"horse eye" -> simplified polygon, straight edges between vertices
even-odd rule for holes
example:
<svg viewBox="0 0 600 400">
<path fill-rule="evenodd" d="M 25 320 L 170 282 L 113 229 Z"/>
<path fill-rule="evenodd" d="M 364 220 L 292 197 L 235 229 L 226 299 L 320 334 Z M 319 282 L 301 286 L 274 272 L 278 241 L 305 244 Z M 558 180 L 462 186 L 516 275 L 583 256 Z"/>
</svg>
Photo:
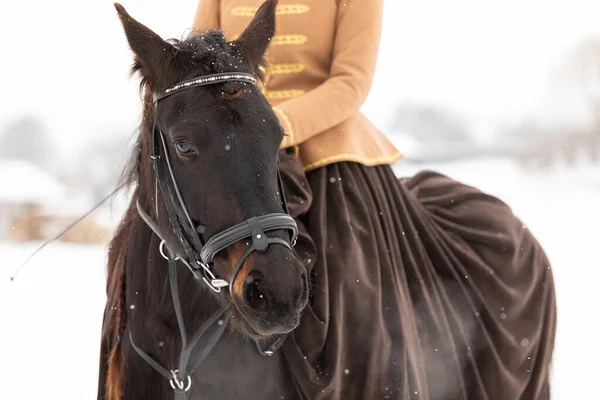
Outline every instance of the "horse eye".
<svg viewBox="0 0 600 400">
<path fill-rule="evenodd" d="M 180 141 L 176 143 L 176 145 L 177 151 L 181 154 L 189 155 L 190 154 L 194 152 L 194 150 L 192 146 L 189 142 L 185 141 Z"/>
</svg>

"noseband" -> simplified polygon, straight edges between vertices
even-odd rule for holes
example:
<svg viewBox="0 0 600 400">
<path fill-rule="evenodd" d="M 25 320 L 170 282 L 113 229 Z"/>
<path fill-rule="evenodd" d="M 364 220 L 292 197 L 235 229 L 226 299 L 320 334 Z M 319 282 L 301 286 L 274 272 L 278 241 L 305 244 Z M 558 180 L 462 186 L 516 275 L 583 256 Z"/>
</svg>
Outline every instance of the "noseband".
<svg viewBox="0 0 600 400">
<path fill-rule="evenodd" d="M 140 356 L 159 373 L 168 379 L 175 392 L 175 400 L 185 399 L 192 384 L 191 375 L 216 344 L 223 332 L 229 319 L 224 310 L 219 311 L 203 324 L 188 344 L 180 303 L 177 284 L 176 260 L 182 262 L 191 272 L 196 280 L 202 280 L 214 293 L 221 293 L 222 288 L 229 286 L 229 291 L 232 298 L 234 282 L 243 263 L 254 251 L 265 252 L 270 245 L 282 245 L 291 251 L 296 241 L 298 234 L 296 221 L 290 216 L 284 193 L 281 175 L 277 167 L 277 178 L 282 206 L 285 213 L 274 213 L 252 217 L 213 236 L 204 243 L 198 233 L 203 229 L 193 223 L 180 191 L 172 168 L 164 135 L 158 126 L 155 118 L 153 132 L 152 163 L 155 174 L 155 184 L 159 188 L 173 232 L 184 254 L 178 254 L 166 241 L 157 224 L 136 200 L 138 214 L 161 240 L 159 250 L 162 256 L 168 260 L 170 287 L 182 341 L 182 349 L 179 359 L 179 369 L 169 370 L 163 367 L 145 352 L 135 345 L 130 331 L 130 340 L 133 347 Z M 188 89 L 233 81 L 243 82 L 256 85 L 256 79 L 249 73 L 221 73 L 198 77 L 178 83 L 161 93 L 154 94 L 155 116 L 158 103 L 164 98 Z M 241 240 L 250 238 L 252 242 L 238 261 L 228 281 L 218 276 L 213 271 L 215 255 Z M 219 326 L 206 347 L 193 363 L 193 367 L 189 369 L 193 349 L 203 334 L 218 320 Z M 256 341 L 258 351 L 264 355 L 272 355 L 281 345 L 285 336 L 277 340 L 266 350 L 262 350 Z M 274 237 L 268 237 L 267 232 L 286 230 L 290 232 L 290 242 Z M 174 194 L 167 187 L 170 179 Z M 156 215 L 158 218 L 158 201 L 156 207 Z"/>
</svg>

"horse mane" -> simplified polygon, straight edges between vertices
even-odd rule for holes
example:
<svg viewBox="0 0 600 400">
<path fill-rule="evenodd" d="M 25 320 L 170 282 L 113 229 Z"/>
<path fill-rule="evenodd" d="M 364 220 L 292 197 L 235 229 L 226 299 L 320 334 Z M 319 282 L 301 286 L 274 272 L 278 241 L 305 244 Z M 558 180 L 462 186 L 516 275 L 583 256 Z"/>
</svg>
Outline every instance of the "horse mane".
<svg viewBox="0 0 600 400">
<path fill-rule="evenodd" d="M 127 325 L 126 290 L 127 247 L 130 243 L 129 238 L 132 233 L 132 223 L 137 216 L 136 199 L 147 199 L 152 189 L 152 176 L 150 164 L 142 161 L 149 159 L 151 134 L 154 127 L 155 110 L 152 100 L 152 91 L 146 79 L 141 73 L 143 69 L 143 63 L 136 57 L 131 69 L 131 76 L 140 75 L 140 95 L 143 106 L 142 119 L 137 134 L 136 143 L 122 171 L 119 181 L 119 187 L 135 187 L 128 209 L 109 245 L 107 271 L 107 299 L 102 336 L 108 350 L 104 392 L 107 400 L 120 400 L 123 391 L 125 360 L 121 343 Z M 200 34 L 191 34 L 184 40 L 171 39 L 167 41 L 174 46 L 177 51 L 174 63 L 178 64 L 170 67 L 177 71 L 183 71 L 183 74 L 196 76 L 230 71 L 233 65 L 240 65 L 243 56 L 236 47 L 234 42 L 228 42 L 220 31 L 213 30 Z M 252 71 L 260 85 L 263 83 L 267 63 L 264 57 L 260 60 L 257 70 Z M 181 81 L 192 76 L 181 76 Z"/>
<path fill-rule="evenodd" d="M 102 339 L 110 350 L 108 355 L 105 385 L 104 389 L 108 400 L 120 400 L 121 396 L 124 361 L 121 345 L 121 340 L 125 330 L 127 314 L 125 304 L 126 281 L 125 277 L 126 261 L 126 249 L 124 245 L 130 233 L 132 225 L 130 221 L 135 210 L 130 207 L 125 216 L 114 237 L 109 244 L 108 257 L 107 292 L 107 303 L 105 312 Z"/>
</svg>

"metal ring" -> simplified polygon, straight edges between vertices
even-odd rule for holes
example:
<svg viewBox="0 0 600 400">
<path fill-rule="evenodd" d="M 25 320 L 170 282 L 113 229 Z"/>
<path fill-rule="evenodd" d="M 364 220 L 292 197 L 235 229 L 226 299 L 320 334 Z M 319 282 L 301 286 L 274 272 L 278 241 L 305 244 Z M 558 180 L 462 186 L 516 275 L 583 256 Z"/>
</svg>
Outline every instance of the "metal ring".
<svg viewBox="0 0 600 400">
<path fill-rule="evenodd" d="M 211 284 L 206 278 L 207 277 L 202 277 L 203 281 L 207 284 L 210 289 L 217 293 L 221 293 L 221 289 L 220 287 L 216 287 Z"/>
<path fill-rule="evenodd" d="M 173 379 L 169 380 L 170 384 L 174 391 L 175 390 L 183 390 L 184 392 L 188 392 L 191 387 L 192 383 L 192 379 L 190 375 L 187 376 L 187 387 L 186 385 L 184 389 L 184 382 L 179 380 L 177 376 L 178 370 L 172 370 L 171 373 L 173 377 Z"/>
<path fill-rule="evenodd" d="M 171 260 L 164 252 L 164 250 L 165 240 L 162 240 L 159 245 L 159 251 L 162 256 L 167 260 Z M 175 261 L 180 259 L 180 257 L 175 257 L 174 259 Z"/>
</svg>

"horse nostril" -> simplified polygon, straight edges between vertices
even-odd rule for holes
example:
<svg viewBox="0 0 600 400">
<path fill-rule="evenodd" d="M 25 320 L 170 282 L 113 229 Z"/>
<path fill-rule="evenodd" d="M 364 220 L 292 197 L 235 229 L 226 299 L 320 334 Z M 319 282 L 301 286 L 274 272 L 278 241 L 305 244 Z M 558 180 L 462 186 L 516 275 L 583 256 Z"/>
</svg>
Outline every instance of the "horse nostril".
<svg viewBox="0 0 600 400">
<path fill-rule="evenodd" d="M 257 309 L 266 309 L 267 305 L 267 299 L 265 295 L 261 289 L 262 280 L 254 278 L 250 279 L 247 279 L 244 291 L 245 293 L 245 300 L 252 308 Z"/>
<path fill-rule="evenodd" d="M 248 307 L 259 313 L 269 311 L 277 313 L 283 310 L 296 309 L 303 306 L 307 300 L 309 291 L 307 275 L 306 271 L 300 271 L 299 276 L 300 280 L 293 279 L 289 282 L 280 282 L 273 278 L 265 278 L 260 271 L 254 270 L 247 275 L 244 286 L 243 293 L 243 299 Z M 294 278 L 293 273 L 287 278 Z"/>
</svg>

